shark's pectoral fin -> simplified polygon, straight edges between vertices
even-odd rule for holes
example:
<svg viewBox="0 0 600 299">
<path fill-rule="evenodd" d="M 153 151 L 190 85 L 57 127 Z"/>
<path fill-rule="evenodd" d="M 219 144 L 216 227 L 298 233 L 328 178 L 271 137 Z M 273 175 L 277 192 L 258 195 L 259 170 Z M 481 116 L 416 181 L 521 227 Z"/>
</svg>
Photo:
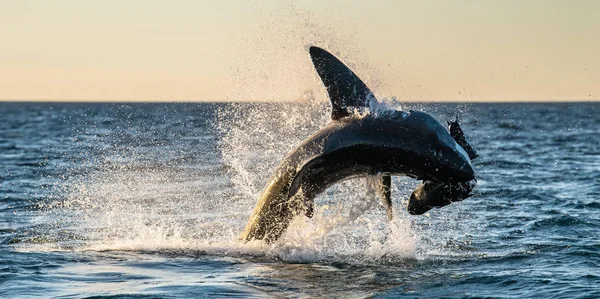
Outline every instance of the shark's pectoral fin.
<svg viewBox="0 0 600 299">
<path fill-rule="evenodd" d="M 393 214 L 391 196 L 391 176 L 387 174 L 385 174 L 381 176 L 378 192 L 379 196 L 383 204 L 386 209 L 386 213 L 388 220 L 392 221 L 393 217 Z"/>
<path fill-rule="evenodd" d="M 387 218 L 391 221 L 393 215 L 391 197 L 391 176 L 388 174 L 379 174 L 375 175 L 370 175 L 366 177 L 366 182 L 367 192 L 365 200 L 371 202 L 372 206 L 376 206 L 377 196 L 386 210 L 386 214 Z"/>
<path fill-rule="evenodd" d="M 452 137 L 456 142 L 458 144 L 466 151 L 470 159 L 473 160 L 479 156 L 479 154 L 472 147 L 466 139 L 465 135 L 463 131 L 460 126 L 459 122 L 458 117 L 453 121 L 448 121 L 448 125 L 450 133 Z"/>
<path fill-rule="evenodd" d="M 393 214 L 391 198 L 391 176 L 388 174 L 379 174 L 377 175 L 371 175 L 366 177 L 367 191 L 367 196 L 366 200 L 375 202 L 377 197 L 379 198 L 382 204 L 386 210 L 386 214 L 387 218 L 391 221 L 393 217 Z"/>
</svg>

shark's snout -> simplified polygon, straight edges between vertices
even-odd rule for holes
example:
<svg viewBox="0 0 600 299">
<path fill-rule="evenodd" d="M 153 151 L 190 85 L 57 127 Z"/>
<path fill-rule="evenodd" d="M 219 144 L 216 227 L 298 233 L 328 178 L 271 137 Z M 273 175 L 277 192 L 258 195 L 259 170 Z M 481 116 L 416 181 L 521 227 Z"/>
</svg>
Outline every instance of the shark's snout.
<svg viewBox="0 0 600 299">
<path fill-rule="evenodd" d="M 475 179 L 475 173 L 472 165 L 467 153 L 459 146 L 454 147 L 449 147 L 442 151 L 443 153 L 440 158 L 440 162 L 443 166 L 446 177 L 447 176 L 446 180 L 452 181 L 463 182 L 469 181 Z"/>
<path fill-rule="evenodd" d="M 474 179 L 475 179 L 475 173 L 473 167 L 470 162 L 471 161 L 465 161 L 461 167 L 455 172 L 453 177 L 455 177 L 457 181 L 470 181 Z"/>
<path fill-rule="evenodd" d="M 455 156 L 451 158 L 449 162 L 450 174 L 450 179 L 454 181 L 464 182 L 469 181 L 475 178 L 475 170 L 473 170 L 473 166 L 466 152 L 461 148 L 459 151 L 455 151 Z"/>
</svg>

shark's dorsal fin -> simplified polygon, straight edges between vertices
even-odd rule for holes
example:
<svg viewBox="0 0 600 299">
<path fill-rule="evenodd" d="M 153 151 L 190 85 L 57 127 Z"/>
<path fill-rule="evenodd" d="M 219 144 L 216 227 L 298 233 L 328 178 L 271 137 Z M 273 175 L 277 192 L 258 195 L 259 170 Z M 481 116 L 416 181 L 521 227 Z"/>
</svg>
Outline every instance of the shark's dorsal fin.
<svg viewBox="0 0 600 299">
<path fill-rule="evenodd" d="M 374 96 L 370 90 L 362 81 L 362 80 L 337 58 L 328 52 L 318 47 L 312 46 L 309 50 L 311 58 L 316 70 L 323 82 L 326 88 L 332 104 L 332 119 L 335 120 L 351 115 L 354 108 L 360 108 L 369 107 L 369 102 Z"/>
</svg>

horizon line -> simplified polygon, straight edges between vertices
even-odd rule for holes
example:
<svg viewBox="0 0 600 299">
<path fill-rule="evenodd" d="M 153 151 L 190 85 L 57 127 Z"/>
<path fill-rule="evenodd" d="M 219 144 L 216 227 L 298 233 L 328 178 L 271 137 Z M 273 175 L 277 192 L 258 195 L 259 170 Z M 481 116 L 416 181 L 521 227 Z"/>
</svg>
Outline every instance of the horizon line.
<svg viewBox="0 0 600 299">
<path fill-rule="evenodd" d="M 207 103 L 211 104 L 222 103 L 304 103 L 308 101 L 288 100 L 262 101 L 240 100 L 214 100 L 210 101 L 200 100 L 193 100 L 189 101 L 185 100 L 160 100 L 156 101 L 132 100 L 114 100 L 92 99 L 73 100 L 71 99 L 0 99 L 0 103 L 83 103 L 130 103 L 151 104 L 155 103 L 159 104 L 174 103 Z M 596 99 L 573 99 L 529 100 L 501 100 L 497 101 L 483 100 L 417 100 L 410 99 L 404 100 L 395 100 L 401 103 L 403 102 L 410 103 L 486 103 L 490 104 L 499 103 L 583 103 L 600 102 L 600 98 Z"/>
</svg>

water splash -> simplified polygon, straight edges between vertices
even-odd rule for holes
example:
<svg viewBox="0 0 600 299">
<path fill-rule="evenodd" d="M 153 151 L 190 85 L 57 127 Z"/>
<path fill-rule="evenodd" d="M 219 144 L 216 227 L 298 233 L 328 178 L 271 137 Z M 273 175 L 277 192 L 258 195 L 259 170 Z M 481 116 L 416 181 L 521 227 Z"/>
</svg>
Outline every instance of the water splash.
<svg viewBox="0 0 600 299">
<path fill-rule="evenodd" d="M 161 109 L 115 116 L 102 122 L 125 122 L 109 132 L 103 125 L 89 125 L 71 144 L 76 154 L 55 187 L 54 195 L 39 206 L 40 212 L 34 221 L 41 224 L 35 230 L 34 237 L 23 236 L 21 250 L 123 250 L 256 257 L 301 262 L 377 263 L 414 257 L 417 237 L 405 214 L 402 202 L 395 202 L 395 221 L 388 222 L 384 208 L 368 195 L 366 181 L 361 179 L 346 181 L 331 188 L 316 199 L 316 210 L 313 218 L 299 217 L 295 219 L 282 239 L 272 246 L 257 242 L 242 244 L 238 238 L 265 184 L 281 158 L 301 141 L 330 121 L 329 104 L 310 97 L 300 103 L 225 104 L 211 107 L 212 112 L 174 124 L 163 119 L 175 119 L 181 114 L 174 110 L 172 115 L 166 115 Z M 394 194 L 407 194 L 412 183 L 395 178 Z M 190 127 L 184 124 L 201 122 L 211 118 L 211 126 Z"/>
<path fill-rule="evenodd" d="M 312 219 L 301 217 L 295 218 L 278 244 L 283 255 L 292 260 L 315 260 L 323 259 L 332 260 L 343 256 L 346 262 L 354 258 L 365 261 L 365 255 L 375 260 L 385 256 L 407 257 L 413 254 L 416 239 L 409 222 L 400 217 L 394 222 L 388 223 L 382 208 L 369 195 L 365 180 L 358 179 L 344 182 L 333 187 L 316 199 L 317 208 Z M 292 149 L 311 134 L 330 121 L 330 109 L 328 104 L 313 99 L 297 104 L 258 106 L 241 112 L 233 106 L 226 110 L 221 111 L 220 123 L 225 134 L 221 144 L 223 160 L 230 168 L 229 174 L 234 186 L 254 202 L 260 195 L 262 189 L 278 162 Z M 390 106 L 374 101 L 370 108 L 374 111 L 389 111 Z"/>
</svg>

